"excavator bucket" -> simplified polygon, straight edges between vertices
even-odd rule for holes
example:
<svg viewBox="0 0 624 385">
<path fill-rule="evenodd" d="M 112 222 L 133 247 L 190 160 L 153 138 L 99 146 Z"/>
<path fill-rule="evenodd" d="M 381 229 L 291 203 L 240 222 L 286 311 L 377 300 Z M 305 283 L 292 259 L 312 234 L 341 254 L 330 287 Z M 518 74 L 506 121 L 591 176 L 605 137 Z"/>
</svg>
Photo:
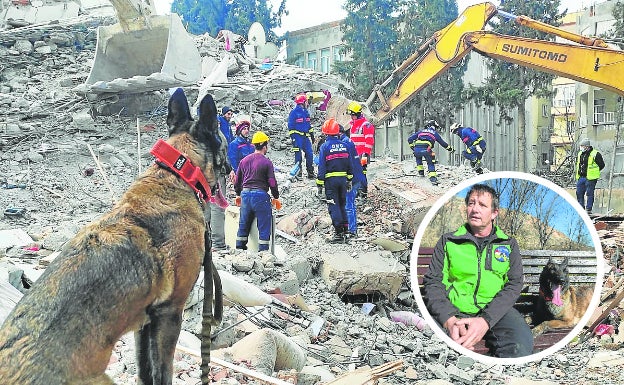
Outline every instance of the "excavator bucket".
<svg viewBox="0 0 624 385">
<path fill-rule="evenodd" d="M 75 88 L 75 92 L 92 93 L 135 93 L 193 84 L 201 79 L 201 61 L 199 52 L 193 39 L 186 31 L 178 15 L 174 13 L 168 15 L 150 15 L 148 27 L 125 31 L 120 23 L 109 26 L 102 26 L 98 28 L 96 52 L 92 68 L 85 83 Z"/>
</svg>

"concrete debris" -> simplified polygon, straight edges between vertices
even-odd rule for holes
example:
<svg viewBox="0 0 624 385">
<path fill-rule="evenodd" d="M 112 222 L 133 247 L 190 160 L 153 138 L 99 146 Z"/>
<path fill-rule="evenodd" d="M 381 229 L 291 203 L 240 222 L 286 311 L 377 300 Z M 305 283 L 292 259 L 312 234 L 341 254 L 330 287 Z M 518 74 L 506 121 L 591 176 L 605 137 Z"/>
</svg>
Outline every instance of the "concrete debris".
<svg viewBox="0 0 624 385">
<path fill-rule="evenodd" d="M 404 279 L 407 274 L 406 268 L 388 253 L 381 253 L 373 251 L 356 255 L 350 255 L 343 253 L 322 254 L 323 265 L 321 269 L 321 275 L 329 287 L 329 291 L 342 295 L 355 295 L 381 293 L 388 301 L 394 301 L 399 292 Z"/>
<path fill-rule="evenodd" d="M 354 368 L 371 368 L 402 359 L 406 367 L 378 380 L 380 384 L 439 383 L 501 384 L 506 383 L 571 383 L 622 383 L 622 325 L 612 338 L 610 350 L 597 338 L 564 347 L 557 354 L 529 364 L 504 366 L 477 362 L 452 350 L 427 327 L 390 321 L 390 315 L 404 310 L 420 318 L 407 275 L 411 243 L 424 215 L 442 194 L 475 174 L 466 166 L 454 168 L 438 163 L 439 186 L 432 186 L 426 179 L 415 176 L 414 162 L 376 156 L 368 167 L 369 191 L 367 200 L 358 202 L 358 236 L 343 244 L 326 244 L 325 239 L 332 231 L 326 203 L 318 199 L 314 180 L 293 181 L 281 194 L 283 209 L 276 213 L 276 228 L 289 236 L 277 236 L 273 253 L 242 252 L 232 247 L 237 221 L 225 227 L 230 249 L 213 253 L 213 261 L 223 275 L 225 292 L 232 302 L 225 310 L 223 323 L 213 330 L 213 346 L 272 375 L 283 369 L 282 377 L 295 375 L 299 383 L 317 384 L 330 381 Z M 0 217 L 0 230 L 29 236 L 27 242 L 15 242 L 13 237 L 0 248 L 0 323 L 22 293 L 7 282 L 24 287 L 38 278 L 58 250 L 86 224 L 110 209 L 112 195 L 118 197 L 142 170 L 153 164 L 149 149 L 156 140 L 167 136 L 165 119 L 168 91 L 156 90 L 132 99 L 121 93 L 89 101 L 71 90 L 86 81 L 95 50 L 95 27 L 115 22 L 111 17 L 80 17 L 73 20 L 0 32 L 0 181 L 21 187 L 1 190 L 0 207 L 26 208 L 21 216 Z M 186 88 L 192 104 L 203 91 L 213 94 L 219 108 L 227 104 L 252 120 L 252 130 L 263 129 L 271 138 L 270 156 L 280 187 L 286 183 L 293 161 L 286 125 L 294 94 L 302 90 L 330 89 L 339 101 L 337 78 L 277 62 L 270 71 L 261 69 L 240 51 L 226 53 L 220 40 L 205 36 L 194 37 L 203 61 L 204 81 Z M 137 382 L 133 337 L 129 334 L 116 344 L 108 371 L 117 385 L 128 385 Z M 194 346 L 201 329 L 202 277 L 189 297 L 184 315 L 181 343 Z M 199 363 L 196 356 L 178 353 L 175 358 L 174 385 L 196 384 L 199 380 Z M 611 239 L 604 255 L 609 263 L 621 269 L 622 231 L 606 228 L 600 238 Z M 212 378 L 217 383 L 260 383 L 254 378 L 225 371 Z M 315 129 L 330 114 L 312 109 Z M 87 145 L 92 147 L 106 178 L 99 171 Z M 336 102 L 336 116 L 346 117 Z M 33 242 L 40 250 L 23 250 Z M 370 304 L 370 312 L 362 313 L 363 304 Z M 622 271 L 613 269 L 614 283 Z"/>
</svg>

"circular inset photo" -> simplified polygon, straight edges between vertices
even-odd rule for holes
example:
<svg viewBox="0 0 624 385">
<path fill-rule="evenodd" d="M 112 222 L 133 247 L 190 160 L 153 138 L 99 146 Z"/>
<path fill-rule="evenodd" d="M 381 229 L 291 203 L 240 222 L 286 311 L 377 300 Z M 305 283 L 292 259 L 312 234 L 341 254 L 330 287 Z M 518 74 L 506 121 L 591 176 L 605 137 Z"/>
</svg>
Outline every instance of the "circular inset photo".
<svg viewBox="0 0 624 385">
<path fill-rule="evenodd" d="M 598 305 L 604 272 L 602 252 L 598 235 L 588 215 L 570 194 L 551 182 L 533 175 L 516 172 L 495 172 L 481 175 L 460 183 L 440 198 L 426 215 L 416 234 L 410 262 L 412 289 L 421 312 L 435 333 L 457 351 L 482 362 L 502 364 L 519 364 L 539 359 L 560 349 L 580 333 Z"/>
</svg>

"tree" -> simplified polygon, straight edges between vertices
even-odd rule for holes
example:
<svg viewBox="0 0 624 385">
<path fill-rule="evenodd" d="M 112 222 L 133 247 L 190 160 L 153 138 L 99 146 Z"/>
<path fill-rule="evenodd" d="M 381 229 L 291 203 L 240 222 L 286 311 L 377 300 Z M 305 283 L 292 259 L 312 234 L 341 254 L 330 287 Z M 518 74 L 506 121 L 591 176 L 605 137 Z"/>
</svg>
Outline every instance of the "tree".
<svg viewBox="0 0 624 385">
<path fill-rule="evenodd" d="M 538 235 L 540 249 L 546 249 L 547 244 L 555 230 L 553 226 L 553 222 L 559 208 L 564 203 L 562 198 L 545 187 L 540 185 L 533 196 L 535 210 L 536 210 L 534 225 Z"/>
<path fill-rule="evenodd" d="M 277 42 L 281 39 L 272 31 L 281 25 L 281 17 L 288 14 L 285 7 L 286 0 L 282 0 L 277 12 L 273 13 L 272 6 L 268 0 L 174 0 L 170 10 L 180 15 L 189 33 L 199 35 L 205 33 L 216 36 L 220 30 L 226 29 L 246 37 L 250 27 L 255 22 L 261 23 L 267 32 L 267 40 Z"/>
<path fill-rule="evenodd" d="M 407 1 L 400 17 L 401 25 L 405 27 L 400 29 L 399 42 L 397 49 L 402 62 L 410 56 L 429 38 L 437 31 L 445 27 L 458 17 L 457 5 L 455 0 L 432 0 L 427 2 L 417 1 Z M 462 104 L 463 83 L 461 78 L 465 70 L 465 65 L 458 65 L 445 73 L 426 87 L 402 110 L 414 120 L 422 122 L 427 119 L 432 118 L 447 126 L 454 111 L 460 108 Z"/>
<path fill-rule="evenodd" d="M 491 72 L 486 85 L 481 87 L 472 87 L 467 94 L 472 98 L 487 105 L 498 105 L 501 109 L 501 119 L 508 121 L 512 119 L 508 113 L 514 109 L 518 108 L 518 171 L 526 171 L 526 122 L 525 101 L 532 96 L 551 97 L 551 83 L 555 76 L 515 64 L 491 59 L 488 65 Z M 558 9 L 560 4 L 559 0 L 544 1 L 536 0 L 509 0 L 504 2 L 505 11 L 517 15 L 524 15 L 554 26 L 560 25 L 559 21 L 566 13 L 559 14 Z M 505 20 L 500 16 L 491 20 L 494 32 L 506 35 L 520 36 L 540 40 L 553 40 L 554 36 Z"/>
<path fill-rule="evenodd" d="M 334 64 L 334 70 L 354 88 L 352 98 L 356 100 L 365 100 L 371 92 L 373 85 L 379 83 L 385 79 L 394 68 L 397 61 L 396 47 L 397 43 L 397 16 L 395 10 L 401 7 L 403 1 L 377 0 L 347 0 L 344 7 L 348 14 L 341 28 L 345 45 L 345 53 L 351 53 L 351 59 Z"/>
<path fill-rule="evenodd" d="M 610 36 L 618 37 L 618 44 L 620 49 L 624 49 L 624 41 L 622 37 L 624 36 L 624 4 L 619 1 L 613 5 L 612 14 L 615 20 L 615 23 L 613 27 L 610 32 Z"/>
<path fill-rule="evenodd" d="M 535 193 L 538 184 L 527 180 L 512 178 L 493 180 L 493 187 L 499 194 L 501 206 L 504 202 L 506 210 L 499 210 L 498 222 L 507 235 L 514 237 L 519 235 L 519 230 L 523 227 L 525 214 L 531 203 L 531 198 Z"/>
</svg>

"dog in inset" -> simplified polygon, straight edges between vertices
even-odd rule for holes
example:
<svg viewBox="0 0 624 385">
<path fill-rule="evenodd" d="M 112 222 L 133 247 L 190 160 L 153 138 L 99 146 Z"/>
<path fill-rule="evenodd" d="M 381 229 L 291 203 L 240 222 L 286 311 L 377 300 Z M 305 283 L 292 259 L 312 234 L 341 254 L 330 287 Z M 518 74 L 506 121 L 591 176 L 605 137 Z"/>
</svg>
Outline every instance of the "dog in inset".
<svg viewBox="0 0 624 385">
<path fill-rule="evenodd" d="M 12 311 L 0 329 L 0 385 L 112 385 L 112 381 L 105 373 L 114 345 L 125 332 L 135 331 L 139 384 L 171 384 L 174 351 L 180 331 L 185 302 L 199 275 L 202 266 L 210 268 L 210 234 L 203 215 L 203 206 L 195 190 L 171 169 L 155 163 L 131 185 L 110 212 L 80 230 L 75 237 L 64 245 L 59 255 Z M 202 98 L 197 121 L 193 121 L 184 92 L 179 88 L 169 99 L 167 122 L 170 137 L 166 142 L 180 153 L 176 166 L 189 161 L 197 175 L 203 174 L 208 190 L 214 187 L 225 157 L 224 141 L 219 132 L 216 106 L 210 94 Z M 216 271 L 205 271 L 206 286 L 212 293 L 214 277 L 215 299 L 215 318 L 219 318 L 221 309 L 220 284 Z M 209 297 L 209 307 L 204 313 L 212 314 L 212 295 Z"/>
<path fill-rule="evenodd" d="M 540 292 L 533 316 L 533 321 L 536 326 L 532 330 L 533 335 L 536 336 L 553 329 L 568 328 L 574 327 L 580 320 L 585 313 L 590 303 L 595 288 L 591 286 L 571 286 L 569 281 L 568 262 L 567 256 L 561 264 L 555 263 L 551 258 L 541 272 L 539 280 L 540 286 Z"/>
</svg>

